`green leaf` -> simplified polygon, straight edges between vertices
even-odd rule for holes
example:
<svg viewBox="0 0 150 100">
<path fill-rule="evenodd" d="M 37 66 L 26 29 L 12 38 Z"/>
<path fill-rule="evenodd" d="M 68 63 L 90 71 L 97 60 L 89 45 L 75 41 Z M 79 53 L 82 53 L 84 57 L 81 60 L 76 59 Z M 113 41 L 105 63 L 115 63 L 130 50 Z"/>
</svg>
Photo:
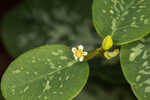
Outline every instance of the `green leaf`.
<svg viewBox="0 0 150 100">
<path fill-rule="evenodd" d="M 93 49 L 95 45 L 99 42 L 100 39 L 94 29 L 93 24 L 92 26 L 91 10 L 91 6 L 92 0 L 37 0 L 25 0 L 19 4 L 17 7 L 9 12 L 8 13 L 4 18 L 2 26 L 3 33 L 2 36 L 5 46 L 10 54 L 14 57 L 15 57 L 28 50 L 45 44 L 65 44 L 71 46 L 82 43 L 84 45 L 88 45 L 88 49 Z"/>
<path fill-rule="evenodd" d="M 136 42 L 134 42 L 130 44 L 122 46 L 121 51 L 121 58 L 120 56 L 121 61 L 122 69 L 125 76 L 132 88 L 135 94 L 139 100 L 150 100 L 150 68 L 150 36 L 148 36 L 143 39 Z"/>
<path fill-rule="evenodd" d="M 0 89 L 0 100 L 4 100 L 2 94 Z"/>
<path fill-rule="evenodd" d="M 3 95 L 2 97 L 1 87 L 0 85 L 0 100 L 4 100 Z M 1 80 L 0 82 L 1 84 Z"/>
<path fill-rule="evenodd" d="M 12 62 L 3 76 L 1 85 L 2 87 L 2 92 L 6 100 L 72 100 L 81 90 L 84 86 L 88 78 L 89 70 L 88 64 L 85 62 L 79 62 L 75 61 L 72 55 L 72 52 L 70 48 L 63 45 L 47 45 L 30 51 L 24 54 L 19 57 L 13 62 Z"/>
<path fill-rule="evenodd" d="M 129 43 L 140 39 L 146 35 L 150 32 L 150 22 L 149 24 L 150 18 L 150 1 L 148 0 L 93 0 L 93 19 L 95 27 L 99 35 L 104 37 L 107 35 L 111 35 L 115 44 L 120 45 Z"/>
</svg>

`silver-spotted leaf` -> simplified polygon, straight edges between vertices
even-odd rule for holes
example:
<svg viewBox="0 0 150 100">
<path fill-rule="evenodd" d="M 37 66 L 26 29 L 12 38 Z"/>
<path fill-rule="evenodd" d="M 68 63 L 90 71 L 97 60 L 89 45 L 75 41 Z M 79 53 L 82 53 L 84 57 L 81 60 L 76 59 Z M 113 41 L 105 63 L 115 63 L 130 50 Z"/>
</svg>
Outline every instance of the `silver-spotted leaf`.
<svg viewBox="0 0 150 100">
<path fill-rule="evenodd" d="M 3 76 L 1 85 L 2 89 L 3 96 L 4 96 L 6 100 L 72 100 L 81 90 L 84 86 L 88 78 L 89 71 L 88 64 L 85 62 L 78 62 L 74 60 L 71 49 L 69 47 L 62 45 L 47 45 L 32 50 L 28 52 L 27 52 L 20 56 L 14 61 L 10 64 L 7 70 Z"/>
<path fill-rule="evenodd" d="M 148 36 L 143 39 L 136 42 L 134 42 L 130 44 L 122 46 L 121 51 L 121 58 L 120 56 L 122 68 L 124 74 L 135 94 L 139 100 L 150 100 L 150 36 Z"/>
<path fill-rule="evenodd" d="M 149 24 L 150 18 L 150 1 L 148 0 L 93 0 L 93 18 L 94 24 L 96 29 L 99 34 L 100 35 L 104 37 L 107 35 L 111 35 L 113 39 L 114 43 L 120 45 L 135 41 L 140 39 L 146 35 L 150 32 L 150 22 Z"/>
</svg>

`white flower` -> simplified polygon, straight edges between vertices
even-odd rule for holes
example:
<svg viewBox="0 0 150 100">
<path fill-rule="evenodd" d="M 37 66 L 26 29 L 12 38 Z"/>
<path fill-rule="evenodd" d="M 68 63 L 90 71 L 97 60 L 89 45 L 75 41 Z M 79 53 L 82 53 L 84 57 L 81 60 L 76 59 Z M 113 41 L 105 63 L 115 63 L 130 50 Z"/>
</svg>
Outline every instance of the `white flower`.
<svg viewBox="0 0 150 100">
<path fill-rule="evenodd" d="M 85 56 L 87 56 L 88 53 L 84 51 L 84 49 L 83 45 L 79 45 L 77 48 L 75 47 L 72 48 L 73 55 L 76 61 L 77 59 L 78 61 L 78 58 L 81 63 L 83 61 Z"/>
</svg>

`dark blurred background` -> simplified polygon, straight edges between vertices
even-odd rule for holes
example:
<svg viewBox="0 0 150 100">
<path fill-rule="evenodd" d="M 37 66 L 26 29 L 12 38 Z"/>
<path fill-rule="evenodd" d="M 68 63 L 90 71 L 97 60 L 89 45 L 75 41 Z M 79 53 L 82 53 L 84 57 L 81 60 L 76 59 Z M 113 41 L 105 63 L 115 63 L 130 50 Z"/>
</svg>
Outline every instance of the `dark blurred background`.
<svg viewBox="0 0 150 100">
<path fill-rule="evenodd" d="M 2 75 L 9 64 L 12 60 L 14 58 L 11 58 L 7 51 L 2 42 L 2 36 L 1 38 L 2 32 L 1 28 L 2 29 L 1 25 L 2 27 L 2 22 L 1 21 L 4 19 L 2 19 L 7 12 L 17 4 L 20 0 L 1 0 L 0 3 L 1 1 L 0 6 L 0 78 L 1 80 Z M 3 100 L 3 97 L 1 95 L 1 90 L 0 92 L 0 100 Z"/>
<path fill-rule="evenodd" d="M 12 60 L 14 58 L 11 58 L 3 44 L 1 34 L 2 36 L 2 29 L 1 25 L 2 27 L 2 22 L 4 15 L 16 5 L 22 0 L 1 0 L 0 3 L 1 1 L 0 6 L 0 77 L 1 77 L 4 71 Z"/>
</svg>

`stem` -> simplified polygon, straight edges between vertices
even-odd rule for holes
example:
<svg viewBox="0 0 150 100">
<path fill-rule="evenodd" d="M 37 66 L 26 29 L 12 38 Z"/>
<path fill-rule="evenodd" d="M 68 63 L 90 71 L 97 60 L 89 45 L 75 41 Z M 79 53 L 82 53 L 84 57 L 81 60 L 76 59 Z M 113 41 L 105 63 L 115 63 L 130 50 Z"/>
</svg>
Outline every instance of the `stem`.
<svg viewBox="0 0 150 100">
<path fill-rule="evenodd" d="M 104 51 L 102 47 L 98 48 L 92 51 L 88 52 L 88 54 L 85 58 L 86 61 L 91 59 L 98 55 L 103 56 Z"/>
</svg>

